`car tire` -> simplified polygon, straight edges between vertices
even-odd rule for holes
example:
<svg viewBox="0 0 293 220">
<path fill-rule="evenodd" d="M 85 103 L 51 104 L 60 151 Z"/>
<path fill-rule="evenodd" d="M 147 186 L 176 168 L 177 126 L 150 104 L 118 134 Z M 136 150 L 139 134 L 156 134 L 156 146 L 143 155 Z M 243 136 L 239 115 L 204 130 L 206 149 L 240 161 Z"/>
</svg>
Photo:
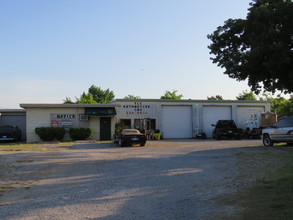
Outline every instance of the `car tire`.
<svg viewBox="0 0 293 220">
<path fill-rule="evenodd" d="M 266 146 L 273 146 L 274 143 L 269 136 L 269 134 L 268 136 L 267 134 L 263 136 L 263 145 Z"/>
<path fill-rule="evenodd" d="M 223 137 L 219 134 L 216 134 L 216 140 L 221 140 L 222 138 Z"/>
<path fill-rule="evenodd" d="M 145 146 L 145 143 L 140 143 L 140 145 L 141 147 Z"/>
<path fill-rule="evenodd" d="M 123 147 L 124 145 L 123 141 L 120 139 L 119 138 L 119 142 L 118 142 L 120 147 Z"/>
</svg>

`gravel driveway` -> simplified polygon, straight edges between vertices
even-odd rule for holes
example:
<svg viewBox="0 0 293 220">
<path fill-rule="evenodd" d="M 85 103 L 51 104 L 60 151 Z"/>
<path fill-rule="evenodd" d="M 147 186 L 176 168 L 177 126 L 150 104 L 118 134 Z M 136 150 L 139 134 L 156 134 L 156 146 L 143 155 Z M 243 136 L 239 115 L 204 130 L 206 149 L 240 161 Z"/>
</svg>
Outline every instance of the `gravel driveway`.
<svg viewBox="0 0 293 220">
<path fill-rule="evenodd" d="M 75 145 L 73 149 L 67 150 L 43 152 L 29 152 L 5 153 L 3 157 L 8 161 L 19 161 L 16 176 L 29 185 L 4 194 L 0 199 L 0 219 L 25 219 L 29 220 L 38 219 L 101 219 L 105 220 L 128 219 L 194 219 L 216 219 L 219 215 L 233 212 L 234 208 L 220 204 L 214 198 L 221 195 L 233 192 L 259 176 L 250 175 L 244 180 L 239 177 L 239 171 L 244 168 L 239 164 L 238 155 L 244 152 L 251 152 L 260 151 L 265 148 L 249 148 L 245 146 L 261 145 L 261 140 L 244 140 L 240 141 L 228 140 L 217 141 L 211 140 L 163 140 L 161 141 L 149 141 L 145 147 L 125 147 L 121 148 L 112 144 L 85 144 Z"/>
</svg>

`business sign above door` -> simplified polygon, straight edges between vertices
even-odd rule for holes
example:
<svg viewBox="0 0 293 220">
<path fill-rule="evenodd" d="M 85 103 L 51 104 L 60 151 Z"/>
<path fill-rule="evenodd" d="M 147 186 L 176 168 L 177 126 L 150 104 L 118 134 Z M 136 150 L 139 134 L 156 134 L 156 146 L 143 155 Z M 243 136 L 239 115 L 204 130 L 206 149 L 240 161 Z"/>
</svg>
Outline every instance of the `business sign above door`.
<svg viewBox="0 0 293 220">
<path fill-rule="evenodd" d="M 77 122 L 76 124 L 77 117 L 76 114 L 62 114 L 64 113 L 57 114 L 53 113 L 51 114 L 50 115 L 51 123 L 51 127 L 72 127 L 76 126 Z"/>
<path fill-rule="evenodd" d="M 127 118 L 152 118 L 156 117 L 155 112 L 156 114 L 156 105 L 152 104 L 148 104 L 141 102 L 136 102 L 130 103 L 132 102 L 128 102 L 126 103 L 121 103 L 121 107 L 118 109 L 120 117 Z"/>
</svg>

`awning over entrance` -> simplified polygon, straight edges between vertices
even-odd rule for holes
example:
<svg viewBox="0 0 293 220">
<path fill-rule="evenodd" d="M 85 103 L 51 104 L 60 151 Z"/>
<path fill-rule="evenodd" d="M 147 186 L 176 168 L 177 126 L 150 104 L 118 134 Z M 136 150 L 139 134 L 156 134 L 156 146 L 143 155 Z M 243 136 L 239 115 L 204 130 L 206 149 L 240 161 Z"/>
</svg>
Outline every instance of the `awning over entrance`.
<svg viewBox="0 0 293 220">
<path fill-rule="evenodd" d="M 105 107 L 101 108 L 85 108 L 85 115 L 94 116 L 113 116 L 117 114 L 115 109 L 114 107 L 110 107 L 106 108 Z"/>
</svg>

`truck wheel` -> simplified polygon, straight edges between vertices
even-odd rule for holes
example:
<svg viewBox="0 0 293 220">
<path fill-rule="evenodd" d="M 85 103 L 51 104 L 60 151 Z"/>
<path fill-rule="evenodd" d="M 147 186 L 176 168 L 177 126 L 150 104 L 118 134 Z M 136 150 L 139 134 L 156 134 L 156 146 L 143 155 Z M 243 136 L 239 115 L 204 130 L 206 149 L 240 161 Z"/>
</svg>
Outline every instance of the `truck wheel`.
<svg viewBox="0 0 293 220">
<path fill-rule="evenodd" d="M 263 136 L 263 145 L 266 146 L 273 146 L 274 143 L 273 142 L 270 138 L 269 135 L 268 136 L 267 134 Z"/>
<path fill-rule="evenodd" d="M 236 135 L 236 140 L 241 140 L 241 138 L 242 140 L 241 135 Z"/>
<path fill-rule="evenodd" d="M 119 146 L 122 147 L 124 146 L 124 144 L 120 138 L 119 140 Z"/>
</svg>

